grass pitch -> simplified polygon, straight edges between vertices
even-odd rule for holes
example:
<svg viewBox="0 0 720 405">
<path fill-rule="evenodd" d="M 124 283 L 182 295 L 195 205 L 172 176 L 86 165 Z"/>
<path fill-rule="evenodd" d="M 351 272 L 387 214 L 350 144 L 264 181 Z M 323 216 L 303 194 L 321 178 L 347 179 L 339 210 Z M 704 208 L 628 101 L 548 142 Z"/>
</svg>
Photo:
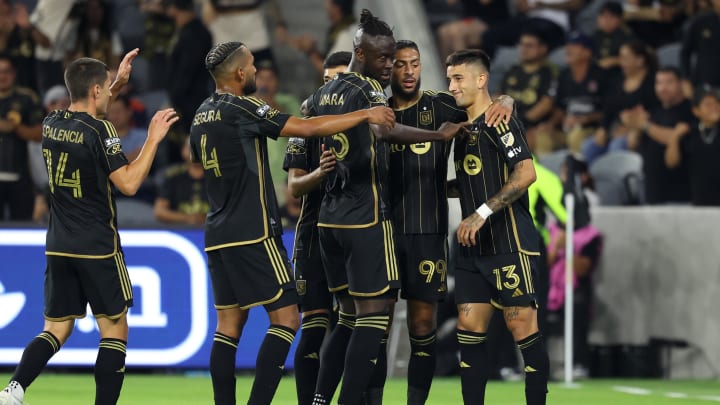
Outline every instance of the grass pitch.
<svg viewBox="0 0 720 405">
<path fill-rule="evenodd" d="M 664 405 L 707 404 L 720 403 L 720 381 L 611 380 L 587 380 L 571 388 L 559 383 L 551 384 L 548 405 Z M 119 405 L 145 405 L 212 404 L 212 391 L 209 376 L 205 373 L 190 375 L 148 375 L 129 372 L 126 377 Z M 34 382 L 25 398 L 27 405 L 69 405 L 92 404 L 94 396 L 94 383 L 92 374 L 55 374 L 47 371 Z M 487 389 L 486 404 L 524 405 L 523 383 L 490 382 Z M 462 404 L 459 378 L 438 378 L 434 380 L 428 404 Z M 403 379 L 389 379 L 386 387 L 384 405 L 404 405 L 406 384 Z M 285 377 L 281 383 L 273 404 L 295 404 L 295 385 L 292 377 Z M 238 404 L 246 403 L 253 377 L 241 375 L 238 379 L 237 390 Z M 11 375 L 0 373 L 0 381 L 7 381 Z"/>
</svg>

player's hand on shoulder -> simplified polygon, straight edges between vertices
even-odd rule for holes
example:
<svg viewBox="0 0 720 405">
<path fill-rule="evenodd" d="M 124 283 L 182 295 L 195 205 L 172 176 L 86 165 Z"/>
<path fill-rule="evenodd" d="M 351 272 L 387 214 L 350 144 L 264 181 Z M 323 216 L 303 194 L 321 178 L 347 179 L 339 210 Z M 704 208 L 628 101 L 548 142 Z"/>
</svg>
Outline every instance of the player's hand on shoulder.
<svg viewBox="0 0 720 405">
<path fill-rule="evenodd" d="M 148 138 L 158 142 L 163 139 L 172 125 L 179 120 L 179 116 L 174 109 L 170 108 L 157 111 L 151 120 L 148 129 Z"/>
<path fill-rule="evenodd" d="M 464 135 L 467 131 L 467 126 L 470 124 L 466 122 L 460 123 L 444 122 L 437 130 L 441 134 L 444 141 L 448 141 L 458 135 Z"/>
<path fill-rule="evenodd" d="M 511 96 L 501 95 L 495 99 L 485 113 L 485 123 L 489 126 L 494 127 L 502 123 L 506 124 L 509 122 L 513 112 L 514 100 Z"/>
<path fill-rule="evenodd" d="M 377 106 L 368 109 L 368 123 L 373 124 L 385 126 L 390 128 L 394 128 L 396 122 L 395 119 L 395 113 L 391 108 L 382 106 Z"/>
</svg>

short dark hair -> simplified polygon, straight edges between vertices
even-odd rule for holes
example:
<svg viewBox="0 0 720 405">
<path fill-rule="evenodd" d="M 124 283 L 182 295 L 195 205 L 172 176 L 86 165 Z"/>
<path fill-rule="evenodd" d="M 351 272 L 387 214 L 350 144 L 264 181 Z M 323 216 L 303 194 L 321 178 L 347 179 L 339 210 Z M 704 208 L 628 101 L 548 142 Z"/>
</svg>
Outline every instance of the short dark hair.
<svg viewBox="0 0 720 405">
<path fill-rule="evenodd" d="M 339 8 L 344 16 L 352 16 L 354 12 L 354 5 L 355 1 L 353 0 L 332 0 L 332 4 L 333 4 Z"/>
<path fill-rule="evenodd" d="M 637 39 L 633 39 L 626 42 L 621 45 L 629 48 L 633 54 L 641 57 L 644 61 L 645 66 L 648 70 L 652 72 L 656 71 L 658 66 L 658 62 L 655 50 L 642 41 Z"/>
<path fill-rule="evenodd" d="M 393 32 L 389 25 L 385 22 L 376 17 L 367 9 L 363 9 L 361 13 L 360 20 L 359 28 L 363 30 L 363 33 L 372 36 L 386 36 L 393 37 Z"/>
<path fill-rule="evenodd" d="M 419 49 L 416 43 L 410 40 L 398 40 L 396 43 L 396 51 L 409 48 L 413 49 L 419 53 Z"/>
<path fill-rule="evenodd" d="M 521 31 L 520 37 L 525 36 L 529 36 L 537 39 L 540 44 L 545 46 L 548 47 L 548 42 L 543 32 L 542 33 L 539 29 L 533 28 L 526 28 Z"/>
<path fill-rule="evenodd" d="M 679 80 L 683 79 L 683 77 L 682 73 L 678 67 L 666 65 L 658 69 L 657 73 L 667 73 L 672 74 Z"/>
<path fill-rule="evenodd" d="M 467 49 L 463 50 L 457 51 L 448 56 L 445 63 L 446 67 L 451 66 L 457 66 L 465 64 L 472 64 L 481 65 L 486 71 L 490 72 L 490 58 L 486 53 L 478 49 Z"/>
<path fill-rule="evenodd" d="M 345 66 L 349 65 L 352 58 L 352 53 L 348 51 L 337 51 L 327 56 L 324 62 L 323 66 L 325 69 L 329 68 L 343 65 Z"/>
<path fill-rule="evenodd" d="M 718 101 L 720 101 L 720 90 L 707 85 L 698 87 L 694 90 L 693 105 L 695 107 L 699 106 L 700 103 L 707 97 L 714 97 Z"/>
<path fill-rule="evenodd" d="M 608 1 L 602 5 L 598 13 L 599 14 L 606 12 L 611 14 L 619 18 L 623 18 L 624 13 L 623 7 L 619 2 L 613 1 Z"/>
<path fill-rule="evenodd" d="M 225 62 L 229 59 L 234 59 L 229 57 L 245 45 L 241 42 L 226 42 L 215 45 L 208 53 L 205 59 L 205 65 L 208 70 L 216 80 L 225 66 Z"/>
<path fill-rule="evenodd" d="M 65 83 L 70 95 L 71 102 L 87 99 L 89 90 L 95 85 L 103 86 L 108 77 L 108 69 L 105 63 L 93 58 L 82 57 L 70 63 L 65 72 L 64 77 Z"/>
</svg>

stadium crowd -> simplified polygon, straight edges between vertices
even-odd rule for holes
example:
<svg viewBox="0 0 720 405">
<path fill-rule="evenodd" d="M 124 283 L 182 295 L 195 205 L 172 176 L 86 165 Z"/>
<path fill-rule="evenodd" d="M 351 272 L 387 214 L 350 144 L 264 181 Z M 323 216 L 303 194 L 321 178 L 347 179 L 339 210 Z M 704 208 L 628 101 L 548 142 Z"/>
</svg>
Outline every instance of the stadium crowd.
<svg viewBox="0 0 720 405">
<path fill-rule="evenodd" d="M 720 205 L 717 160 L 710 158 L 720 145 L 716 132 L 720 71 L 714 68 L 720 43 L 720 0 L 625 1 L 429 0 L 424 2 L 431 29 L 436 33 L 440 61 L 451 52 L 467 48 L 483 48 L 493 57 L 491 90 L 514 97 L 518 115 L 528 131 L 528 142 L 538 158 L 557 173 L 559 157 L 568 151 L 580 156 L 591 166 L 591 173 L 603 172 L 602 157 L 617 151 L 632 151 L 642 157 L 642 170 L 622 175 L 641 178 L 639 190 L 628 186 L 628 196 L 601 198 L 600 204 L 668 204 Z M 194 225 L 206 210 L 201 191 L 188 177 L 183 150 L 193 112 L 209 92 L 211 80 L 201 62 L 212 45 L 233 38 L 242 38 L 256 56 L 258 75 L 257 97 L 284 112 L 299 115 L 300 100 L 308 95 L 282 91 L 289 87 L 277 70 L 277 43 L 304 52 L 314 71 L 321 71 L 324 55 L 339 50 L 349 50 L 357 22 L 353 0 L 325 1 L 330 28 L 325 39 L 305 34 L 292 36 L 277 1 L 145 0 L 135 2 L 103 0 L 54 1 L 42 0 L 0 0 L 0 80 L 5 96 L 0 101 L 5 116 L 0 154 L 0 220 L 44 222 L 47 212 L 42 156 L 37 153 L 41 137 L 39 123 L 46 111 L 62 106 L 62 71 L 68 62 L 79 56 L 93 56 L 116 68 L 123 53 L 137 46 L 141 49 L 131 83 L 107 114 L 118 129 L 125 151 L 131 154 L 143 143 L 148 118 L 159 108 L 172 105 L 182 116 L 164 142 L 152 170 L 138 196 L 148 205 L 155 204 L 155 216 L 138 214 L 135 223 L 158 221 Z M 287 175 L 281 168 L 287 142 L 279 141 L 269 146 L 270 167 L 287 227 L 294 227 L 300 203 L 287 192 Z M 178 176 L 193 192 L 168 192 L 165 182 L 177 183 Z M 145 25 L 127 24 L 120 20 L 130 18 Z"/>
</svg>

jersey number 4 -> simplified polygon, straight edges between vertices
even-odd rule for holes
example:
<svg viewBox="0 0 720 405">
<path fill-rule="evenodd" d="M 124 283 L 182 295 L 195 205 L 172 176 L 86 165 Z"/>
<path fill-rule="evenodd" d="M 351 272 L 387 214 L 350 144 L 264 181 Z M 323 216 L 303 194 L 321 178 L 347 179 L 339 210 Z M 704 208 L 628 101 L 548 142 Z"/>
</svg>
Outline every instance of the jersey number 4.
<svg viewBox="0 0 720 405">
<path fill-rule="evenodd" d="M 80 179 L 80 169 L 77 169 L 71 173 L 69 178 L 65 176 L 65 171 L 69 154 L 66 152 L 60 152 L 59 158 L 56 167 L 53 169 L 52 151 L 45 148 L 43 150 L 43 154 L 45 158 L 48 172 L 48 179 L 50 191 L 54 194 L 55 190 L 55 186 L 62 187 L 68 187 L 72 189 L 73 197 L 78 199 L 82 198 L 82 191 Z"/>
<path fill-rule="evenodd" d="M 201 137 L 200 148 L 201 146 L 201 158 L 203 166 L 205 170 L 213 170 L 215 177 L 220 177 L 221 173 L 216 150 L 214 147 L 210 150 L 210 159 L 208 159 L 207 146 L 206 148 L 207 139 L 207 135 L 203 134 Z"/>
</svg>

